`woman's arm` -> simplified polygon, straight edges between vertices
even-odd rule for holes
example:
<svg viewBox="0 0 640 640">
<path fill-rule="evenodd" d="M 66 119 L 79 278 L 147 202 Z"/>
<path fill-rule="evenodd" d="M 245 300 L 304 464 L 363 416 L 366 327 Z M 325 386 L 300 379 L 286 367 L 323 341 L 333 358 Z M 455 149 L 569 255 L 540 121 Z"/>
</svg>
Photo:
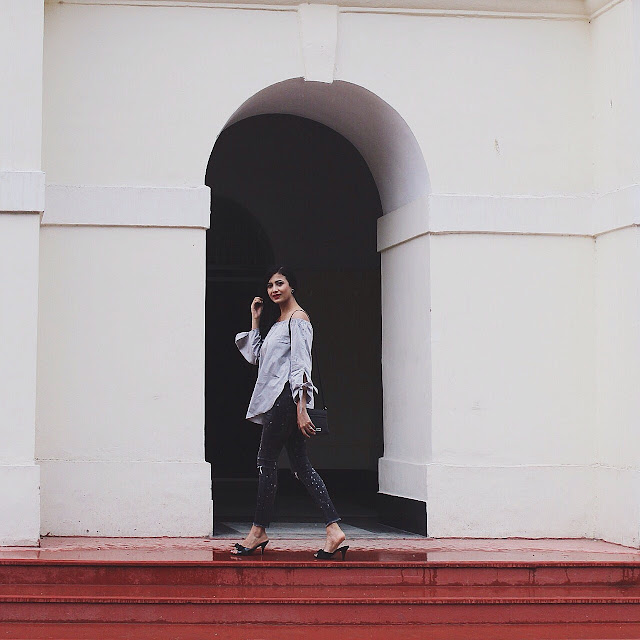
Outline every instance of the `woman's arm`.
<svg viewBox="0 0 640 640">
<path fill-rule="evenodd" d="M 315 428 L 307 412 L 307 393 L 314 393 L 310 378 L 311 372 L 311 364 L 312 328 L 307 314 L 303 310 L 298 310 L 291 315 L 298 314 L 294 317 L 307 322 L 298 323 L 291 326 L 291 365 L 290 384 L 297 407 L 297 419 L 298 427 L 302 434 L 308 438 L 315 434 Z"/>
<path fill-rule="evenodd" d="M 255 297 L 251 304 L 252 330 L 259 328 L 260 317 L 264 306 L 263 299 L 259 297 Z"/>
<path fill-rule="evenodd" d="M 263 306 L 263 300 L 259 297 L 255 297 L 251 304 L 251 324 L 252 328 L 250 332 L 243 332 L 236 335 L 235 341 L 238 348 L 242 354 L 249 363 L 254 365 L 258 364 L 261 350 L 262 339 L 258 330 L 260 318 Z"/>
<path fill-rule="evenodd" d="M 297 421 L 299 429 L 305 437 L 310 438 L 311 436 L 316 434 L 314 426 L 307 412 L 306 403 L 307 402 L 306 393 L 302 392 L 299 395 L 299 399 L 297 405 Z M 305 373 L 304 378 L 304 382 L 307 382 L 307 378 Z"/>
</svg>

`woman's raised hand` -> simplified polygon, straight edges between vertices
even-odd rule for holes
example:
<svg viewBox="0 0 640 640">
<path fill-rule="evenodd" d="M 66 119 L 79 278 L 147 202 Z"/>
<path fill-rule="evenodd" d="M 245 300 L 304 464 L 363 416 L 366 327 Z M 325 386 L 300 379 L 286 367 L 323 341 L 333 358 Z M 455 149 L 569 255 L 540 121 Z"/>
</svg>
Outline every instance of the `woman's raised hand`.
<svg viewBox="0 0 640 640">
<path fill-rule="evenodd" d="M 257 320 L 260 318 L 264 305 L 262 297 L 255 297 L 251 304 L 251 313 L 252 319 Z"/>
</svg>

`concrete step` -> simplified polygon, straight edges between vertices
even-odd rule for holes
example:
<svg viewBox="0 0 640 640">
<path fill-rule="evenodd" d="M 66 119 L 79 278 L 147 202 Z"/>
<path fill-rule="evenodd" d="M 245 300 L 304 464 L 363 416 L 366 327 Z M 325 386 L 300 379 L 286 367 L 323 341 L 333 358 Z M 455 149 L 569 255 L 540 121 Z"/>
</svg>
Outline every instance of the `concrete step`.
<svg viewBox="0 0 640 640">
<path fill-rule="evenodd" d="M 316 561 L 309 549 L 296 548 L 295 540 L 262 556 L 236 558 L 222 548 L 172 549 L 154 541 L 153 548 L 132 548 L 121 542 L 115 550 L 105 540 L 92 549 L 68 549 L 60 542 L 55 550 L 7 550 L 0 557 L 0 639 L 33 627 L 34 633 L 71 634 L 93 631 L 102 640 L 110 633 L 131 633 L 114 637 L 145 637 L 147 627 L 176 639 L 205 628 L 212 632 L 202 636 L 232 638 L 231 628 L 246 628 L 246 639 L 294 637 L 301 625 L 322 639 L 328 630 L 355 629 L 369 640 L 384 636 L 363 632 L 372 627 L 394 631 L 389 637 L 408 637 L 419 629 L 437 630 L 443 638 L 640 637 L 640 554 L 604 549 L 592 542 L 593 552 L 537 551 L 482 550 L 458 553 L 427 548 L 435 542 L 423 542 L 424 551 L 415 551 L 413 541 L 399 541 L 399 548 L 350 550 L 346 561 Z M 462 629 L 485 629 L 482 635 L 455 636 Z M 597 627 L 609 635 L 590 636 L 583 630 Z M 565 635 L 522 635 L 530 632 L 554 634 L 566 626 Z M 499 635 L 517 629 L 521 635 Z M 344 638 L 359 638 L 348 632 Z"/>
<path fill-rule="evenodd" d="M 353 553 L 353 560 L 330 562 L 289 559 L 268 560 L 257 557 L 219 560 L 190 562 L 105 560 L 101 561 L 69 560 L 0 559 L 0 584 L 117 585 L 186 585 L 253 586 L 375 585 L 386 586 L 418 585 L 429 586 L 543 586 L 612 585 L 627 586 L 640 585 L 640 563 L 513 562 L 435 562 L 416 559 L 412 556 L 387 561 L 359 560 Z"/>
<path fill-rule="evenodd" d="M 600 622 L 640 623 L 640 589 L 636 587 L 491 587 L 483 586 L 427 587 L 420 586 L 374 587 L 324 585 L 259 588 L 253 587 L 223 587 L 152 585 L 141 586 L 93 585 L 9 585 L 0 590 L 0 620 L 7 622 L 159 622 L 181 624 L 261 623 L 266 624 L 376 624 L 569 623 Z"/>
<path fill-rule="evenodd" d="M 266 625 L 222 624 L 198 625 L 103 623 L 29 623 L 0 623 L 0 637 L 9 640 L 114 640 L 250 640 L 423 640 L 563 640 L 625 640 L 640 638 L 640 624 L 547 624 L 525 625 L 514 624 L 422 625 L 368 625 L 360 624 L 338 625 Z"/>
<path fill-rule="evenodd" d="M 273 625 L 215 624 L 207 625 L 101 623 L 0 623 L 0 638 L 13 640 L 216 640 L 391 640 L 468 640 L 472 639 L 487 640 L 626 640 L 640 638 L 640 624 L 608 624 L 594 623 L 521 625 L 517 624 L 417 625 L 366 625 L 360 624 L 338 625 Z"/>
<path fill-rule="evenodd" d="M 254 586 L 184 585 L 73 585 L 47 584 L 43 585 L 16 584 L 0 586 L 0 603 L 27 602 L 111 603 L 207 603 L 211 604 L 280 603 L 341 603 L 364 604 L 374 601 L 383 604 L 405 603 L 428 604 L 456 603 L 460 604 L 527 603 L 553 604 L 558 603 L 605 603 L 640 604 L 640 586 L 597 585 L 545 586 L 456 585 L 436 586 L 402 585 L 398 586 L 380 585 L 329 585 L 325 584 L 258 587 Z"/>
</svg>

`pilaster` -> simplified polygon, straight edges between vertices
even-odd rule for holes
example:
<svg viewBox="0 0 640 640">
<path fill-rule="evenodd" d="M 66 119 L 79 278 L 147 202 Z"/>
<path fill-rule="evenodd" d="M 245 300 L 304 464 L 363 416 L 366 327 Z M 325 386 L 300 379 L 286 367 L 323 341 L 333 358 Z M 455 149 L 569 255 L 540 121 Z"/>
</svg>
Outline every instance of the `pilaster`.
<svg viewBox="0 0 640 640">
<path fill-rule="evenodd" d="M 43 13 L 44 0 L 1 0 L 0 5 L 0 58 L 3 62 L 0 74 L 0 178 L 0 333 L 3 337 L 0 346 L 0 484 L 0 545 L 38 545 L 40 532 L 39 468 L 34 461 L 35 437 L 36 362 L 38 301 L 39 224 L 44 205 L 44 176 L 41 169 Z"/>
</svg>

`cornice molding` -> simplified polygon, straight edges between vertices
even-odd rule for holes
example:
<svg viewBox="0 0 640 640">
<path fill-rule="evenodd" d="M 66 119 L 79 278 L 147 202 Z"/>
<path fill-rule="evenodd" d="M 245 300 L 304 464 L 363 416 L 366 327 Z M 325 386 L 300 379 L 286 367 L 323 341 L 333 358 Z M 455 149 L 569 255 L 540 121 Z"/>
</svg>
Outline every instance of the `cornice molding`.
<svg viewBox="0 0 640 640">
<path fill-rule="evenodd" d="M 45 174 L 40 171 L 24 171 L 0 170 L 0 212 L 21 213 L 40 213 L 44 210 L 45 194 Z"/>
<path fill-rule="evenodd" d="M 208 186 L 190 187 L 101 186 L 93 185 L 62 185 L 48 184 L 46 188 L 46 205 L 41 222 L 42 226 L 154 227 L 209 228 L 210 206 L 210 190 Z"/>
<path fill-rule="evenodd" d="M 585 8 L 590 20 L 592 20 L 606 12 L 625 0 L 584 0 Z"/>
<path fill-rule="evenodd" d="M 472 234 L 520 235 L 579 237 L 595 240 L 604 235 L 629 229 L 640 229 L 640 184 L 632 184 L 622 188 L 599 194 L 532 196 L 437 194 L 422 197 L 380 217 L 377 223 L 377 246 L 379 253 L 419 237 L 429 235 Z"/>
<path fill-rule="evenodd" d="M 557 195 L 542 196 L 514 195 L 431 194 L 423 196 L 378 218 L 378 251 L 383 251 L 420 236 L 448 234 L 486 234 L 574 236 L 596 239 L 602 235 L 630 228 L 640 227 L 640 182 L 601 194 Z M 69 185 L 48 184 L 46 188 L 46 203 L 41 221 L 42 226 L 111 226 L 209 228 L 210 190 L 207 186 L 187 187 Z"/>
<path fill-rule="evenodd" d="M 588 21 L 597 17 L 625 0 L 318 0 L 312 4 L 337 6 L 340 13 L 401 14 L 452 17 L 501 18 L 575 20 Z M 181 7 L 275 11 L 297 11 L 301 3 L 295 0 L 256 0 L 249 2 L 223 0 L 219 1 L 205 0 L 45 0 L 45 4 L 88 5 L 110 5 L 152 7 Z"/>
</svg>

